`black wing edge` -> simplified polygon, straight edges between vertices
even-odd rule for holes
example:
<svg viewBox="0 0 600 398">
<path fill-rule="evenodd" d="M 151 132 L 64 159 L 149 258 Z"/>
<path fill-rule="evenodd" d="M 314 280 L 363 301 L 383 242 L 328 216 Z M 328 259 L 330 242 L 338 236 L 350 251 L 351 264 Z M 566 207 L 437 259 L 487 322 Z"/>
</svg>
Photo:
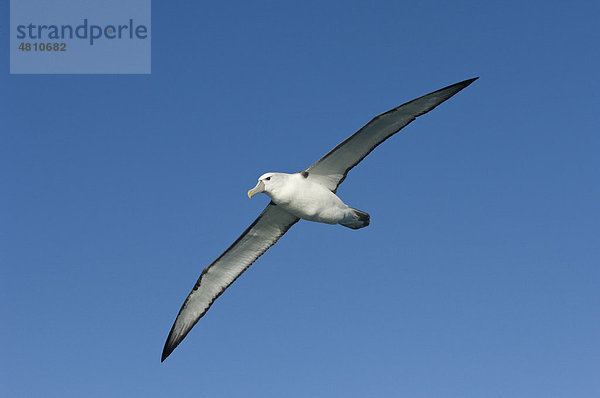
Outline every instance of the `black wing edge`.
<svg viewBox="0 0 600 398">
<path fill-rule="evenodd" d="M 369 123 L 375 120 L 384 115 L 394 111 L 399 108 L 419 100 L 424 97 L 438 93 L 444 91 L 457 88 L 456 92 L 446 99 L 441 102 L 436 107 L 450 98 L 471 84 L 479 78 L 478 75 L 477 77 L 471 78 L 448 86 L 414 99 L 396 107 L 379 115 L 375 116 Z M 419 116 L 430 111 L 434 109 L 435 107 L 431 109 L 419 114 L 414 116 Z"/>
<path fill-rule="evenodd" d="M 176 321 L 188 301 L 191 292 L 198 289 L 204 276 L 209 269 L 213 266 L 228 252 L 255 226 L 271 206 L 277 206 L 274 202 L 270 202 L 269 204 L 257 218 L 219 257 L 203 270 L 192 290 L 184 302 L 174 322 L 164 346 L 161 358 L 162 363 L 174 350 L 194 327 L 197 323 L 207 312 L 218 297 L 245 272 L 256 260 L 249 263 L 244 269 L 230 284 L 226 286 L 212 299 L 203 313 L 196 319 L 191 327 L 182 335 L 176 339 L 172 339 Z M 297 219 L 283 228 L 283 233 L 279 236 L 283 236 L 295 223 L 299 221 L 299 218 L 295 218 Z M 277 239 L 273 244 L 269 246 L 257 256 L 257 260 L 263 254 L 272 246 L 277 243 Z"/>
<path fill-rule="evenodd" d="M 435 94 L 439 92 L 455 88 L 458 88 L 454 94 L 440 102 L 439 104 L 428 110 L 419 114 L 415 115 L 415 118 L 424 114 L 432 110 L 439 105 L 449 99 L 460 91 L 468 86 L 479 78 L 478 76 L 448 86 L 414 99 L 389 110 L 378 115 L 371 119 L 367 124 L 331 150 L 325 155 L 302 172 L 309 174 L 311 167 L 332 154 L 345 144 L 357 134 L 358 134 L 367 126 L 381 117 L 411 103 L 421 99 L 423 97 Z M 346 169 L 336 187 L 333 192 L 335 193 L 340 184 L 344 181 L 349 171 L 359 163 L 367 156 L 378 146 L 390 137 L 399 131 L 398 130 L 376 145 L 374 146 L 368 151 L 356 162 Z"/>
</svg>

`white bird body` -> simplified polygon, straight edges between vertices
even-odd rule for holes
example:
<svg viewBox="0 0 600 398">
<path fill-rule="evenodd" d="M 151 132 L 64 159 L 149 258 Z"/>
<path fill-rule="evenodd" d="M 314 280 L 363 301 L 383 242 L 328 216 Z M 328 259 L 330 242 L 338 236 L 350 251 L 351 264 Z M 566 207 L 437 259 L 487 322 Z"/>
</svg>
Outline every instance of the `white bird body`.
<svg viewBox="0 0 600 398">
<path fill-rule="evenodd" d="M 301 173 L 290 174 L 284 173 L 267 173 L 259 178 L 259 185 L 262 180 L 265 187 L 263 192 L 267 194 L 272 200 L 276 204 L 280 206 L 285 210 L 299 218 L 311 221 L 331 224 L 335 224 L 347 222 L 353 218 L 354 213 L 354 209 L 348 206 L 334 193 L 326 187 L 319 183 L 309 179 Z"/>
</svg>

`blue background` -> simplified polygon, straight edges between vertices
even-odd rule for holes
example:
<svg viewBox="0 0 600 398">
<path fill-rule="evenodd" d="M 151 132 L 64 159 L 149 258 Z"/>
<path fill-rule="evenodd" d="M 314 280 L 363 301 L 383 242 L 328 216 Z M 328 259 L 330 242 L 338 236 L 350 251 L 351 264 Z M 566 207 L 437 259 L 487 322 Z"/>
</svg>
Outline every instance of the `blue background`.
<svg viewBox="0 0 600 398">
<path fill-rule="evenodd" d="M 600 397 L 600 350 L 599 133 L 599 2 L 371 2 L 286 3 L 278 2 L 154 2 L 152 76 L 9 76 L 8 39 L 0 41 L 4 72 L 0 75 L 2 124 L 0 147 L 1 334 L 0 395 L 10 397 L 326 397 L 404 396 L 419 397 Z M 418 96 L 476 75 L 478 81 L 377 148 L 347 179 L 338 192 L 347 204 L 371 213 L 371 226 L 359 231 L 301 221 L 227 291 L 166 361 L 160 364 L 160 353 L 177 311 L 202 270 L 230 244 L 269 202 L 264 194 L 249 200 L 245 195 L 264 171 L 299 172 L 379 113 Z M 0 10 L 8 17 L 8 3 L 2 2 Z"/>
</svg>

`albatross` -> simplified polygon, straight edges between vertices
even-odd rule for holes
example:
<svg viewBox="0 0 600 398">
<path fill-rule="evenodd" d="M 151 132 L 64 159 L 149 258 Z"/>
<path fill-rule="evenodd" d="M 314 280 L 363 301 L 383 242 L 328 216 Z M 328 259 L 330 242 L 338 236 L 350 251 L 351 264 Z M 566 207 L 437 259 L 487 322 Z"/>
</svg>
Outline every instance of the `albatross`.
<svg viewBox="0 0 600 398">
<path fill-rule="evenodd" d="M 370 225 L 370 216 L 365 212 L 348 206 L 336 194 L 338 186 L 345 180 L 347 173 L 379 145 L 418 117 L 430 111 L 475 81 L 476 77 L 449 86 L 410 101 L 377 116 L 354 134 L 331 150 L 323 157 L 303 171 L 291 174 L 272 172 L 261 175 L 256 186 L 248 191 L 249 199 L 260 193 L 268 195 L 271 201 L 257 218 L 227 250 L 205 268 L 184 302 L 170 331 L 163 350 L 161 362 L 166 359 L 210 308 L 213 303 L 227 288 L 300 219 L 330 224 L 338 224 L 353 229 L 359 229 Z"/>
</svg>

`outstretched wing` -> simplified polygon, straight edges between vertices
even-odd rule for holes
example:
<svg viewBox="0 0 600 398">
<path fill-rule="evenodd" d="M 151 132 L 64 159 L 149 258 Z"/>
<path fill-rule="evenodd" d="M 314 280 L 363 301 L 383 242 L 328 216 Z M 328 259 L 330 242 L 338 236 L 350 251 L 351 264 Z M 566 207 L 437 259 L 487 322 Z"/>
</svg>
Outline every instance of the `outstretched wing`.
<svg viewBox="0 0 600 398">
<path fill-rule="evenodd" d="M 271 202 L 260 215 L 228 249 L 211 264 L 205 268 L 181 308 L 165 344 L 161 361 L 164 361 L 184 338 L 201 317 L 206 313 L 214 301 L 259 257 L 279 239 L 299 218 L 287 212 Z"/>
<path fill-rule="evenodd" d="M 425 114 L 469 85 L 478 78 L 473 78 L 452 85 L 408 102 L 377 116 L 357 132 L 338 145 L 323 157 L 304 171 L 309 173 L 307 178 L 315 180 L 335 192 L 346 176 L 348 172 L 381 143 L 421 115 Z"/>
</svg>

